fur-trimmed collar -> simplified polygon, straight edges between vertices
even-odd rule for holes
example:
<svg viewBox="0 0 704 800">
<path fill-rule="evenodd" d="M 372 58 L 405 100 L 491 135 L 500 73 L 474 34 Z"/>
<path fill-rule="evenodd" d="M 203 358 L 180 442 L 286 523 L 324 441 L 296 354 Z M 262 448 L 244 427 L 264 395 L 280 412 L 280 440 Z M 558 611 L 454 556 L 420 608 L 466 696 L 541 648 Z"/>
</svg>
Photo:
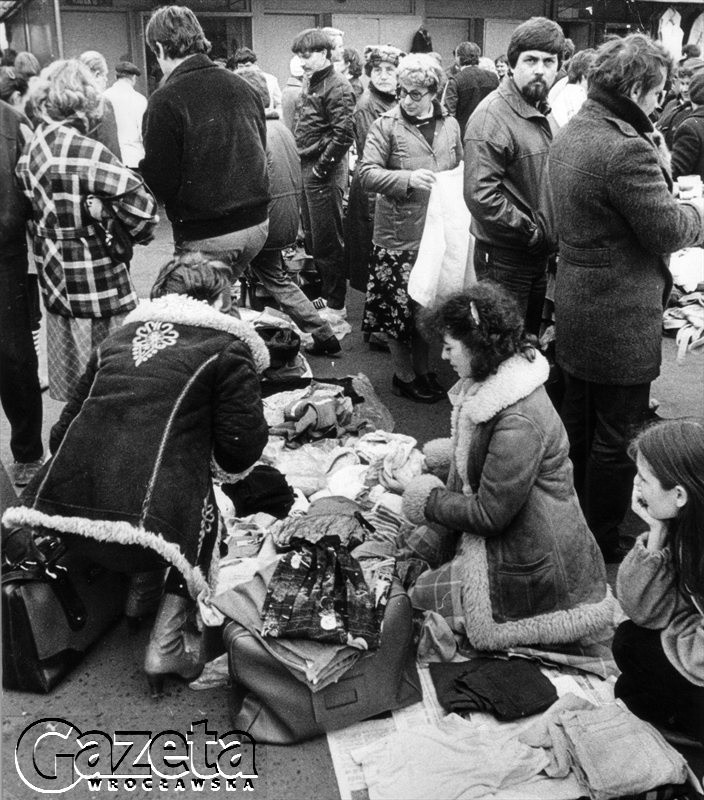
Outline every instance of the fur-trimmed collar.
<svg viewBox="0 0 704 800">
<path fill-rule="evenodd" d="M 501 411 L 529 395 L 547 380 L 549 373 L 549 364 L 542 354 L 535 350 L 534 360 L 530 361 L 521 355 L 515 355 L 503 362 L 496 372 L 478 384 L 472 384 L 471 389 L 461 401 L 461 412 L 466 413 L 474 424 L 487 422 Z"/>
<path fill-rule="evenodd" d="M 169 294 L 154 300 L 141 301 L 139 305 L 126 316 L 124 324 L 149 321 L 153 320 L 213 329 L 229 333 L 246 344 L 250 348 L 257 372 L 262 373 L 270 364 L 269 352 L 264 342 L 251 325 L 242 320 L 215 310 L 212 306 L 185 295 Z"/>
</svg>

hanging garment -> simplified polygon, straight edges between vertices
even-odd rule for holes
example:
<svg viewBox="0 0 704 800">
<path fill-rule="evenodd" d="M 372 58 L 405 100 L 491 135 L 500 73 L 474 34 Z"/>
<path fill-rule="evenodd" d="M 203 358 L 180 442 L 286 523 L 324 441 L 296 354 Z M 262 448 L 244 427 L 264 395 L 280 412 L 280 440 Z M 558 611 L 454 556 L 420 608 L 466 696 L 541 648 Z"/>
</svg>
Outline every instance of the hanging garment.
<svg viewBox="0 0 704 800">
<path fill-rule="evenodd" d="M 681 57 L 684 34 L 680 25 L 681 21 L 681 15 L 672 8 L 668 8 L 663 14 L 660 20 L 658 28 L 658 37 L 664 46 L 672 56 L 675 61 L 679 61 Z"/>
</svg>

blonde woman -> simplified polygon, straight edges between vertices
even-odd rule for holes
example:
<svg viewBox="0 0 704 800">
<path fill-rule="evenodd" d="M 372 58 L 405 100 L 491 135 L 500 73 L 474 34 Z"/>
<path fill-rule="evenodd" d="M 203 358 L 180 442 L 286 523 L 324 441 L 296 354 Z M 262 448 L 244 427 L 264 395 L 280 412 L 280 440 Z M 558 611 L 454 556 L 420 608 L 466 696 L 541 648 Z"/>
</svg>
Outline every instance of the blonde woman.
<svg viewBox="0 0 704 800">
<path fill-rule="evenodd" d="M 107 200 L 136 243 L 147 243 L 157 222 L 155 199 L 140 180 L 105 147 L 86 135 L 102 114 L 102 98 L 90 71 L 77 60 L 59 60 L 45 68 L 30 89 L 30 100 L 40 121 L 33 137 L 19 161 L 16 170 L 22 189 L 32 204 L 33 249 L 47 317 L 49 392 L 54 399 L 66 401 L 86 366 L 92 349 L 121 324 L 125 315 L 137 306 L 137 296 L 130 278 L 128 264 L 112 262 L 99 222 L 107 212 L 102 201 Z"/>
</svg>

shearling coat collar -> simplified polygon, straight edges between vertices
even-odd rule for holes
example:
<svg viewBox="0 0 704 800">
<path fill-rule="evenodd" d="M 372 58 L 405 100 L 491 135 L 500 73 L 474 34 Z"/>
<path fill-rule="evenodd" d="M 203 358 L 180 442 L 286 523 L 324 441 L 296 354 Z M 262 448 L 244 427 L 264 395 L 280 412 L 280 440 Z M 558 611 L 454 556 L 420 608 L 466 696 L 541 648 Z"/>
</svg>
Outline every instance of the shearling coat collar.
<svg viewBox="0 0 704 800">
<path fill-rule="evenodd" d="M 450 390 L 449 397 L 454 406 L 451 421 L 451 433 L 455 454 L 448 480 L 448 486 L 452 486 L 457 476 L 460 480 L 462 493 L 471 494 L 472 490 L 469 481 L 467 467 L 467 457 L 476 425 L 487 422 L 503 410 L 528 396 L 547 380 L 549 372 L 548 362 L 539 352 L 535 351 L 535 358 L 531 361 L 521 355 L 515 355 L 503 362 L 495 373 L 480 383 L 462 380 Z"/>
<path fill-rule="evenodd" d="M 208 304 L 185 295 L 169 294 L 154 300 L 143 301 L 125 317 L 124 324 L 149 321 L 160 321 L 197 327 L 210 328 L 228 333 L 247 344 L 252 354 L 257 372 L 261 373 L 268 368 L 270 362 L 268 350 L 264 342 L 251 325 L 235 317 L 218 311 Z"/>
<path fill-rule="evenodd" d="M 466 414 L 474 424 L 486 422 L 504 409 L 529 395 L 547 380 L 549 372 L 548 361 L 536 350 L 532 361 L 521 355 L 515 355 L 503 362 L 495 374 L 491 375 L 479 384 L 469 384 L 465 381 L 461 381 L 451 391 L 458 389 L 463 397 L 459 403 L 462 415 Z"/>
</svg>

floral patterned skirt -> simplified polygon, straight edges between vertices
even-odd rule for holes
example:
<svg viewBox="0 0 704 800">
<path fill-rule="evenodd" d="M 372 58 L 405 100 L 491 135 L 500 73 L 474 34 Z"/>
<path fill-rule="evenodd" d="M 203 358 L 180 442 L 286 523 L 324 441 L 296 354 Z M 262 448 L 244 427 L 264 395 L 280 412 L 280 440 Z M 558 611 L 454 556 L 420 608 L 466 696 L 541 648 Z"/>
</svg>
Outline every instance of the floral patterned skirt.
<svg viewBox="0 0 704 800">
<path fill-rule="evenodd" d="M 417 256 L 417 250 L 393 250 L 374 245 L 371 256 L 365 306 L 362 327 L 364 332 L 384 332 L 393 338 L 409 344 L 414 328 L 413 303 L 407 290 L 410 273 Z"/>
</svg>

